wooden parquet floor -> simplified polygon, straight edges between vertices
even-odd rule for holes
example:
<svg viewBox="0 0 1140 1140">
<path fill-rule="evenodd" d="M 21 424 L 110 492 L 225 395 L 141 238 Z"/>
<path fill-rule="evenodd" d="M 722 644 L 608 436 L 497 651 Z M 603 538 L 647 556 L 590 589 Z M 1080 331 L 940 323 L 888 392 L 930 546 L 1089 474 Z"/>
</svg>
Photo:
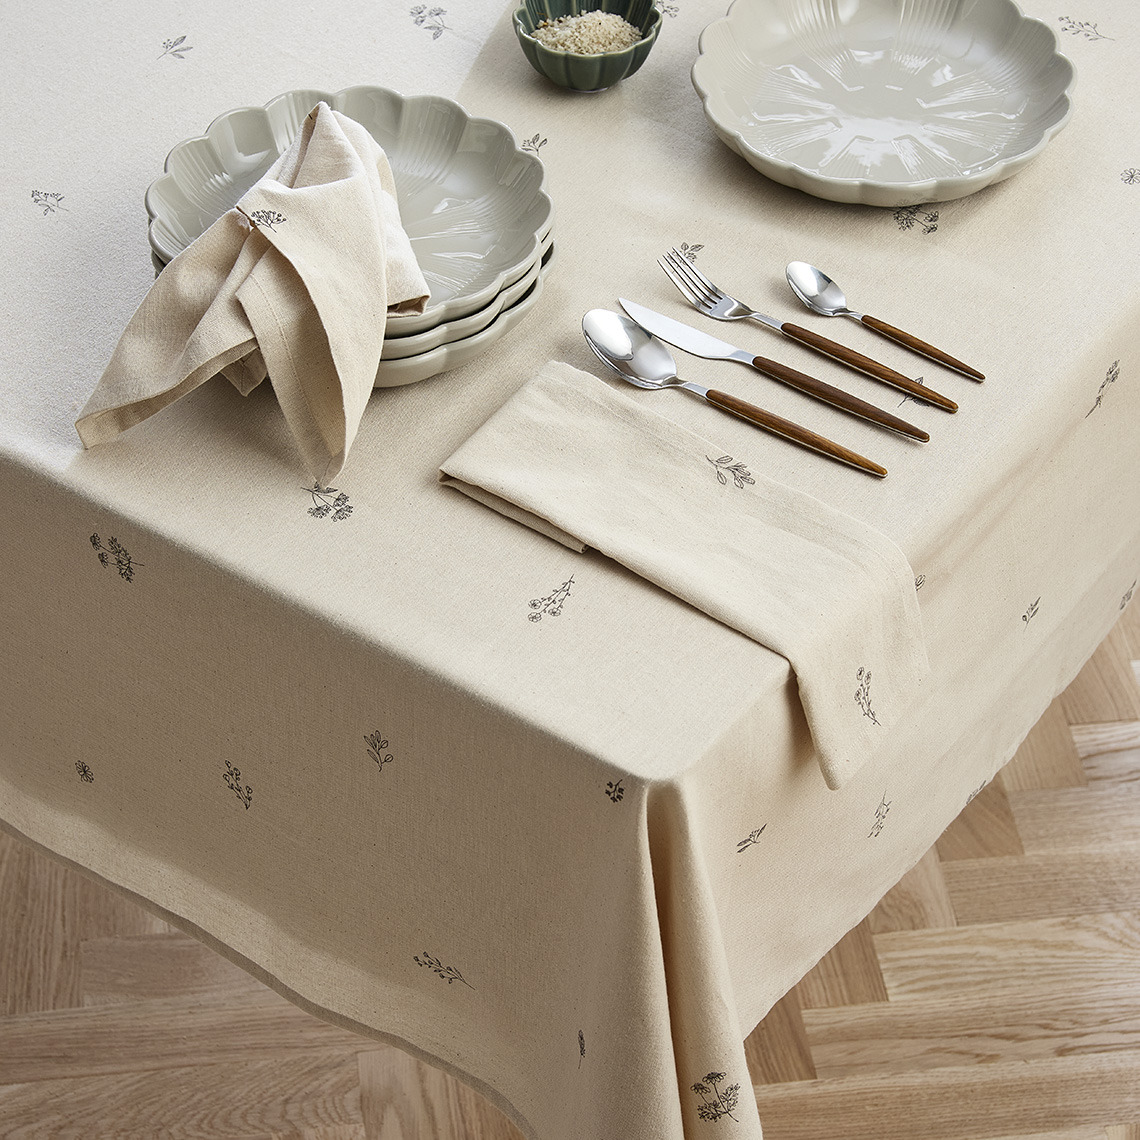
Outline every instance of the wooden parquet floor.
<svg viewBox="0 0 1140 1140">
<path fill-rule="evenodd" d="M 1056 700 L 1002 775 L 975 799 L 921 862 L 771 1013 L 748 1040 L 749 1062 L 769 1140 L 1140 1140 L 1140 605 L 1133 605 L 1066 693 Z M 313 1019 L 203 946 L 99 886 L 0 834 L 0 1138 L 192 1138 L 240 1140 L 522 1140 L 510 1123 L 476 1093 L 398 1051 Z"/>
</svg>

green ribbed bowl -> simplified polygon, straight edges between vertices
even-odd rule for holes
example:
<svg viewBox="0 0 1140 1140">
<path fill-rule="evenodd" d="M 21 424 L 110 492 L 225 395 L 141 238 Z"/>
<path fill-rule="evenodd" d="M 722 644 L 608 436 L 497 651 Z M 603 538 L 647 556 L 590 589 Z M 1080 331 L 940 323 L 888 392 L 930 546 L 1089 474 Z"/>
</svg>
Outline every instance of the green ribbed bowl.
<svg viewBox="0 0 1140 1140">
<path fill-rule="evenodd" d="M 513 22 L 517 37 L 527 59 L 536 70 L 560 86 L 579 91 L 599 91 L 613 86 L 639 69 L 647 57 L 660 31 L 662 16 L 654 0 L 526 0 L 514 13 Z M 615 52 L 585 55 L 550 49 L 539 42 L 531 34 L 540 22 L 599 10 L 617 14 L 642 32 L 642 39 L 629 48 Z"/>
</svg>

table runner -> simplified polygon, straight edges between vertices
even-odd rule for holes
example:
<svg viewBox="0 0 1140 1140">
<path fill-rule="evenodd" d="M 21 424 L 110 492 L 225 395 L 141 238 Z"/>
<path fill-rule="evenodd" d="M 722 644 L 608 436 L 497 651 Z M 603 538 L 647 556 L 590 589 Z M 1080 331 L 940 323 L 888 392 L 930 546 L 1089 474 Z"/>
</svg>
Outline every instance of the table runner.
<svg viewBox="0 0 1140 1140">
<path fill-rule="evenodd" d="M 522 59 L 499 5 L 439 12 L 351 6 L 319 27 L 291 0 L 235 28 L 226 8 L 207 1 L 178 29 L 166 13 L 130 0 L 112 11 L 76 11 L 65 28 L 30 6 L 10 13 L 5 72 L 24 112 L 8 126 L 0 235 L 11 265 L 0 351 L 0 480 L 8 510 L 0 624 L 8 650 L 0 715 L 0 816 L 7 827 L 154 903 L 334 1018 L 400 1041 L 486 1090 L 533 1138 L 759 1136 L 740 1037 L 902 874 L 1001 764 L 1111 626 L 1139 575 L 1136 342 L 1140 313 L 1130 235 L 1137 212 L 1137 109 L 1128 103 L 1130 8 L 1120 0 L 1097 4 L 1100 39 L 1069 34 L 1059 11 L 1028 5 L 1058 30 L 1081 75 L 1073 121 L 1021 175 L 961 202 L 897 211 L 825 204 L 767 182 L 715 140 L 687 83 L 697 32 L 722 8 L 676 2 L 645 68 L 611 93 L 578 98 L 544 85 Z M 930 693 L 907 715 L 894 752 L 869 764 L 839 793 L 823 785 L 785 661 L 596 555 L 573 554 L 435 483 L 437 466 L 547 358 L 597 370 L 577 331 L 582 311 L 627 296 L 691 321 L 653 260 L 679 242 L 710 276 L 766 309 L 797 317 L 780 276 L 793 257 L 820 264 L 884 319 L 956 349 L 987 373 L 985 386 L 938 375 L 963 408 L 955 418 L 908 403 L 906 414 L 933 434 L 926 448 L 891 440 L 891 479 L 872 485 L 725 419 L 725 451 L 887 533 L 913 564 L 932 667 Z M 140 200 L 169 147 L 225 110 L 302 86 L 334 90 L 360 81 L 456 95 L 472 113 L 502 118 L 545 162 L 558 214 L 559 256 L 535 313 L 477 362 L 423 384 L 374 394 L 337 487 L 339 515 L 296 479 L 292 446 L 273 399 L 211 383 L 115 443 L 80 456 L 71 424 L 152 275 Z M 728 365 L 686 360 L 688 378 L 731 390 L 871 453 L 884 437 Z M 755 328 L 741 342 L 884 403 L 883 391 Z M 895 366 L 912 359 L 861 330 L 823 328 Z M 679 399 L 669 417 L 701 435 L 708 409 Z"/>
</svg>

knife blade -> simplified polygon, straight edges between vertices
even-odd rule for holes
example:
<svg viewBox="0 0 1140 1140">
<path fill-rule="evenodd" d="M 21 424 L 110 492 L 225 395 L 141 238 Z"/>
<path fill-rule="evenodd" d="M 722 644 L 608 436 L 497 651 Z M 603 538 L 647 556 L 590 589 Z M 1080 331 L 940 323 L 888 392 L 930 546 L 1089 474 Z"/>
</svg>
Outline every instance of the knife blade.
<svg viewBox="0 0 1140 1140">
<path fill-rule="evenodd" d="M 619 297 L 619 303 L 629 316 L 649 332 L 677 348 L 703 358 L 739 361 L 774 379 L 844 411 L 922 442 L 929 441 L 929 433 L 837 387 L 772 360 L 751 353 L 627 299 Z"/>
</svg>

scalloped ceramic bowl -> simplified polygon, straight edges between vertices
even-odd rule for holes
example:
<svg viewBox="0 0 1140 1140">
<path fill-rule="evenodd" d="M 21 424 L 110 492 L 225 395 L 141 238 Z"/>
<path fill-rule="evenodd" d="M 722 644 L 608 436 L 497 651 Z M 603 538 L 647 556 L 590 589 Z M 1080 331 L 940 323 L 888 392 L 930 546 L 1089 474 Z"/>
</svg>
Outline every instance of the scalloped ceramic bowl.
<svg viewBox="0 0 1140 1140">
<path fill-rule="evenodd" d="M 654 0 L 525 0 L 513 14 L 513 25 L 522 50 L 534 69 L 560 86 L 573 90 L 589 92 L 607 89 L 636 72 L 646 60 L 656 40 L 662 24 L 662 14 Z M 600 10 L 620 16 L 640 31 L 642 38 L 630 47 L 619 51 L 586 55 L 552 49 L 543 44 L 531 34 L 541 22 Z"/>
<path fill-rule="evenodd" d="M 508 127 L 496 121 L 472 117 L 454 101 L 431 95 L 405 97 L 385 88 L 360 86 L 332 94 L 317 90 L 293 90 L 261 107 L 236 108 L 217 117 L 202 136 L 178 143 L 167 157 L 164 174 L 151 184 L 146 194 L 150 245 L 159 259 L 169 261 L 238 201 L 289 145 L 309 111 L 320 100 L 364 125 L 386 151 L 393 172 L 404 226 L 431 290 L 424 314 L 395 314 L 388 319 L 388 336 L 411 335 L 486 308 L 503 288 L 522 278 L 541 258 L 552 227 L 553 206 L 545 189 L 543 163 L 517 145 Z"/>
<path fill-rule="evenodd" d="M 710 123 L 723 141 L 769 178 L 825 199 L 893 207 L 959 198 L 1016 173 L 1041 151 L 1070 117 L 1074 67 L 1058 50 L 1056 35 L 1043 22 L 1024 16 L 1012 0 L 735 0 L 725 16 L 703 29 L 691 77 Z"/>
</svg>

